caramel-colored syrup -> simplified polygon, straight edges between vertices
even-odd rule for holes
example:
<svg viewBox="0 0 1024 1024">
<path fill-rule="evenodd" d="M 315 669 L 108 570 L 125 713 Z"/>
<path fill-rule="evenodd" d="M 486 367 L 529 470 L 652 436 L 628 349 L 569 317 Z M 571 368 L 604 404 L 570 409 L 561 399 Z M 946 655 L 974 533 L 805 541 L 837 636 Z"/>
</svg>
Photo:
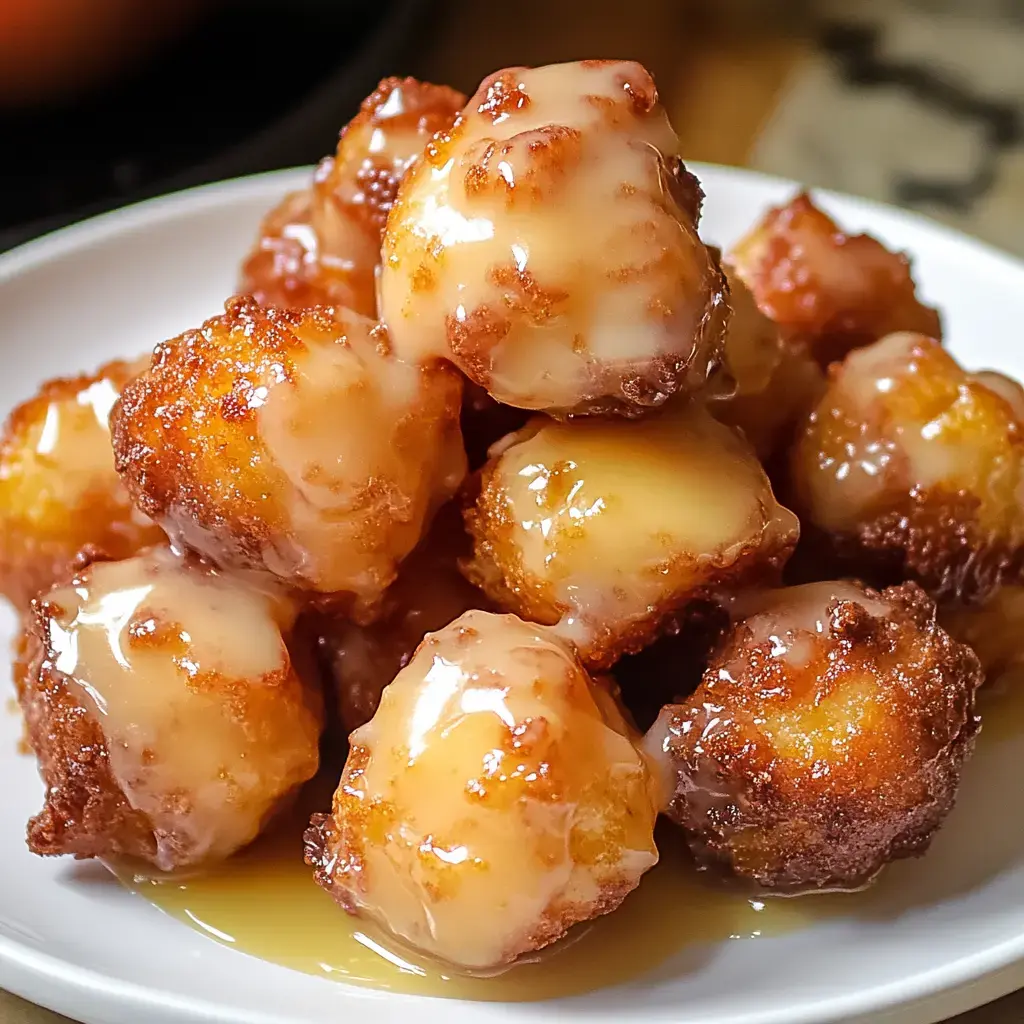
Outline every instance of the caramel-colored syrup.
<svg viewBox="0 0 1024 1024">
<path fill-rule="evenodd" d="M 531 963 L 523 963 L 496 977 L 475 978 L 456 975 L 400 946 L 365 921 L 350 917 L 313 882 L 310 869 L 303 865 L 297 823 L 293 820 L 221 867 L 201 877 L 178 881 L 155 881 L 119 873 L 123 881 L 166 912 L 226 945 L 287 967 L 341 981 L 402 992 L 484 1000 L 539 1000 L 575 994 L 636 978 L 687 945 L 778 934 L 801 926 L 807 915 L 797 900 L 754 900 L 701 880 L 671 827 L 659 828 L 660 863 L 616 912 L 579 929 Z"/>
<path fill-rule="evenodd" d="M 313 881 L 302 861 L 300 838 L 306 816 L 305 806 L 228 863 L 197 878 L 153 880 L 121 868 L 117 872 L 123 883 L 172 916 L 233 949 L 316 976 L 380 989 L 478 1000 L 531 1001 L 572 995 L 642 977 L 690 946 L 781 935 L 834 917 L 873 916 L 895 910 L 905 889 L 918 890 L 922 899 L 931 899 L 933 883 L 923 877 L 930 860 L 941 885 L 945 852 L 937 850 L 923 861 L 901 862 L 886 871 L 877 885 L 861 893 L 757 899 L 714 882 L 695 870 L 677 830 L 663 822 L 657 831 L 661 862 L 616 912 L 575 930 L 566 940 L 540 955 L 536 962 L 520 964 L 491 979 L 457 976 L 399 946 L 366 922 L 348 916 Z M 1011 740 L 1024 746 L 1024 685 L 993 686 L 982 698 L 981 709 L 986 725 L 981 743 L 982 755 Z M 973 763 L 966 803 L 974 804 L 974 775 L 985 772 L 985 763 Z M 326 787 L 315 787 L 310 801 L 321 808 L 330 805 Z M 949 830 L 971 829 L 967 823 L 953 821 Z"/>
</svg>

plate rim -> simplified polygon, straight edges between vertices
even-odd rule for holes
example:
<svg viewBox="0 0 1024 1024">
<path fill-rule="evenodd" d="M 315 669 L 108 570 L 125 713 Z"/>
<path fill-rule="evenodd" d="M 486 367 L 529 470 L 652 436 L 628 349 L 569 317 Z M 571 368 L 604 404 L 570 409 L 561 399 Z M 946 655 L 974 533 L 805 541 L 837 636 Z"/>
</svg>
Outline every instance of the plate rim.
<svg viewBox="0 0 1024 1024">
<path fill-rule="evenodd" d="M 691 1024 L 819 1024 L 860 1021 L 881 1013 L 901 1024 L 930 1024 L 1007 995 L 1024 985 L 1024 938 L 1023 934 L 907 978 L 790 1007 L 768 1008 L 726 1016 L 687 1018 Z M 203 1021 L 212 1024 L 236 1024 L 240 1015 L 226 1002 L 188 996 L 123 980 L 95 969 L 79 966 L 0 934 L 0 985 L 14 993 L 54 1011 L 72 1015 L 87 1010 L 91 1021 L 144 1019 L 153 1022 Z M 95 244 L 163 223 L 186 210 L 192 214 L 219 207 L 224 201 L 278 195 L 307 184 L 313 168 L 304 166 L 239 177 L 172 192 L 125 206 L 41 235 L 0 255 L 0 286 L 55 259 L 72 257 Z M 944 236 L 945 240 L 961 248 L 966 259 L 977 255 L 1024 279 L 1024 260 L 987 243 L 916 213 L 861 197 L 810 187 L 815 196 L 859 207 L 868 221 L 877 214 L 893 225 Z M 708 174 L 735 187 L 795 191 L 805 186 L 791 180 L 741 168 L 696 162 L 687 165 L 700 179 Z M 412 1003 L 424 997 L 345 986 L 346 994 L 370 1005 Z M 244 1018 L 252 1024 L 299 1024 L 302 1018 L 247 1011 Z M 519 1004 L 461 1002 L 470 1005 L 495 1007 Z M 77 1006 L 82 997 L 92 997 L 92 1007 Z M 311 976 L 311 981 L 326 985 L 338 984 Z"/>
</svg>

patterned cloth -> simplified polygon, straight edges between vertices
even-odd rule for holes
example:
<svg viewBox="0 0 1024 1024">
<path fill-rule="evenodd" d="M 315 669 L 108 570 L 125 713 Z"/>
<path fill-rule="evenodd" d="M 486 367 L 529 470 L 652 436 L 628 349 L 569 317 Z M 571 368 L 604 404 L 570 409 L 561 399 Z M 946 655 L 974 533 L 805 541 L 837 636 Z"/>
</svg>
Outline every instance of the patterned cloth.
<svg viewBox="0 0 1024 1024">
<path fill-rule="evenodd" d="M 1024 4 L 1017 0 L 821 0 L 816 6 L 818 50 L 794 71 L 753 152 L 751 165 L 769 172 L 910 207 L 1024 256 Z"/>
</svg>

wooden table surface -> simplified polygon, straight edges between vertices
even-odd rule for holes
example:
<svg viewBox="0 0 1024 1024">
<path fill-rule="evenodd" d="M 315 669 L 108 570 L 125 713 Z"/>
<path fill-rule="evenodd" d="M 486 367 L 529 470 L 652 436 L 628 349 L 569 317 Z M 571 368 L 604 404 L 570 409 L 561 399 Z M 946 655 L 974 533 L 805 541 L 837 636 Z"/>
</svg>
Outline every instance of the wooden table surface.
<svg viewBox="0 0 1024 1024">
<path fill-rule="evenodd" d="M 655 75 L 665 104 L 690 159 L 738 165 L 748 164 L 761 126 L 771 117 L 789 79 L 813 50 L 806 23 L 793 12 L 806 4 L 766 0 L 646 0 L 641 4 L 588 0 L 587 4 L 565 0 L 518 0 L 515 5 L 487 7 L 467 0 L 446 3 L 421 54 L 406 71 L 471 91 L 480 78 L 499 67 L 590 57 L 627 57 L 644 62 Z M 1022 1024 L 1024 1020 L 1024 991 L 955 1019 L 955 1024 Z M 68 1024 L 66 1019 L 0 991 L 0 1024 Z"/>
</svg>

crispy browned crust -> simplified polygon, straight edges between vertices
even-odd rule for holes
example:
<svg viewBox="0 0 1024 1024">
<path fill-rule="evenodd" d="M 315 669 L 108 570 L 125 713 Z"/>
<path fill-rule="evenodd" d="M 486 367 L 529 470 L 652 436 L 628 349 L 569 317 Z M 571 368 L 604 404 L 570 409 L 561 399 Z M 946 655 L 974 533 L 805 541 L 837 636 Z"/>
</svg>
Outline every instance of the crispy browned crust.
<svg viewBox="0 0 1024 1024">
<path fill-rule="evenodd" d="M 641 415 L 661 405 L 674 395 L 694 392 L 703 387 L 723 360 L 726 334 L 732 313 L 729 284 L 716 250 L 704 247 L 706 261 L 701 274 L 700 291 L 704 298 L 703 312 L 689 350 L 658 356 L 637 364 L 633 372 L 598 366 L 595 370 L 592 391 L 595 397 L 574 411 L 588 414 Z M 698 213 L 704 196 L 697 181 L 680 160 L 674 160 L 668 178 L 673 183 L 669 191 L 673 195 L 681 193 L 685 211 Z M 651 316 L 668 315 L 668 310 L 650 309 Z"/>
<path fill-rule="evenodd" d="M 371 752 L 367 746 L 353 744 L 333 801 L 332 814 L 314 813 L 303 837 L 305 863 L 314 869 L 314 878 L 350 915 L 361 915 L 360 901 L 371 883 L 367 876 L 364 836 L 383 834 L 396 820 L 396 806 L 383 799 L 365 799 L 366 793 L 360 791 L 360 780 L 370 760 Z M 501 963 L 511 963 L 524 953 L 539 950 L 559 940 L 576 924 L 614 911 L 639 883 L 641 875 L 609 874 L 601 879 L 593 899 L 584 901 L 556 900 L 543 909 L 532 929 L 515 936 L 503 953 Z M 551 772 L 533 777 L 525 788 L 535 800 L 558 802 L 564 798 L 557 763 L 548 766 Z M 542 718 L 529 720 L 508 735 L 509 748 L 531 758 L 529 731 L 534 734 L 534 743 L 546 744 L 547 725 Z M 597 867 L 608 851 L 604 844 L 598 844 L 590 851 L 576 851 L 575 861 Z M 628 793 L 628 784 L 622 784 L 616 794 L 625 804 L 633 794 Z M 520 789 L 502 796 L 517 800 Z"/>
<path fill-rule="evenodd" d="M 621 699 L 637 728 L 645 733 L 655 721 L 664 705 L 682 702 L 691 695 L 700 683 L 711 653 L 730 624 L 729 614 L 721 604 L 714 601 L 697 600 L 688 604 L 684 611 L 674 616 L 670 624 L 654 642 L 637 652 L 623 656 L 612 668 L 612 675 L 618 685 Z"/>
<path fill-rule="evenodd" d="M 262 222 L 254 248 L 242 266 L 240 288 L 266 305 L 300 309 L 322 304 L 338 304 L 370 317 L 376 315 L 375 269 L 379 261 L 379 243 L 402 176 L 433 134 L 450 126 L 467 98 L 449 87 L 394 77 L 383 79 L 362 104 L 358 113 L 341 132 L 336 155 L 324 159 L 317 169 L 311 188 L 288 196 Z M 343 265 L 336 251 L 332 260 L 321 259 L 321 245 L 332 240 L 318 237 L 325 228 L 323 207 L 350 226 L 367 244 L 348 254 L 348 265 Z"/>
<path fill-rule="evenodd" d="M 520 942 L 506 953 L 505 962 L 511 963 L 522 954 L 541 950 L 565 937 L 573 926 L 582 922 L 592 920 L 615 911 L 640 882 L 639 878 L 622 877 L 621 879 L 604 880 L 594 900 L 582 903 L 569 901 L 556 902 L 548 906 L 534 929 L 521 938 Z"/>
<path fill-rule="evenodd" d="M 343 788 L 347 782 L 350 787 L 358 785 L 369 761 L 371 751 L 363 745 L 353 744 L 350 749 L 339 786 L 335 794 L 331 814 L 315 813 L 303 837 L 305 863 L 314 869 L 314 878 L 349 914 L 358 915 L 358 895 L 365 890 L 363 837 L 372 816 L 382 820 L 387 817 L 388 807 L 375 800 L 368 806 L 362 801 L 346 800 Z"/>
<path fill-rule="evenodd" d="M 589 669 L 599 671 L 609 669 L 624 655 L 637 653 L 659 638 L 674 633 L 686 618 L 690 606 L 721 598 L 724 594 L 748 587 L 776 585 L 780 580 L 782 569 L 796 545 L 797 534 L 776 537 L 769 543 L 756 539 L 741 547 L 700 561 L 702 573 L 706 573 L 704 585 L 695 589 L 685 588 L 670 592 L 645 617 L 632 621 L 625 630 L 609 624 L 601 624 L 583 661 Z M 654 570 L 658 576 L 670 577 L 680 572 L 684 563 L 681 559 Z M 570 609 L 563 606 L 559 618 Z"/>
<path fill-rule="evenodd" d="M 126 558 L 165 538 L 162 530 L 132 512 L 130 503 L 119 483 L 112 492 L 90 492 L 64 513 L 68 536 L 62 538 L 41 536 L 30 524 L 5 522 L 0 530 L 0 591 L 18 610 L 27 608 L 32 599 L 52 586 L 82 545 L 91 543 L 109 553 L 111 558 Z"/>
<path fill-rule="evenodd" d="M 1001 585 L 1024 581 L 1024 523 L 1019 496 L 1024 456 L 1024 435 L 1012 401 L 963 371 L 936 341 L 918 338 L 906 358 L 919 364 L 915 374 L 900 376 L 899 364 L 889 369 L 896 383 L 878 394 L 876 406 L 857 409 L 843 389 L 855 357 L 830 369 L 828 387 L 804 422 L 789 454 L 787 493 L 807 525 L 807 537 L 838 573 L 890 584 L 910 579 L 921 584 L 937 601 L 983 602 Z M 946 467 L 942 481 L 923 485 L 918 481 L 928 467 L 909 441 L 916 436 L 928 439 L 939 459 L 943 450 L 958 451 L 958 461 Z M 879 492 L 861 496 L 856 472 L 844 477 L 836 470 L 862 458 L 876 462 Z M 938 432 L 922 433 L 923 426 L 931 422 L 939 425 Z"/>
<path fill-rule="evenodd" d="M 264 546 L 271 532 L 285 527 L 285 514 L 278 501 L 284 486 L 259 437 L 248 425 L 253 416 L 244 398 L 271 364 L 280 366 L 286 377 L 294 373 L 294 357 L 303 347 L 293 332 L 305 321 L 326 332 L 331 329 L 329 311 L 317 309 L 304 312 L 263 308 L 247 295 L 227 301 L 224 314 L 207 320 L 202 327 L 157 345 L 150 370 L 129 384 L 110 415 L 116 468 L 137 506 L 172 533 L 181 534 L 187 543 L 201 534 L 205 546 L 221 548 L 226 562 L 240 567 L 261 568 Z"/>
<path fill-rule="evenodd" d="M 161 541 L 162 531 L 133 510 L 129 497 L 118 479 L 111 454 L 109 472 L 97 476 L 91 487 L 73 496 L 71 504 L 55 498 L 61 491 L 64 465 L 61 458 L 75 458 L 74 450 L 63 454 L 59 443 L 51 454 L 52 466 L 46 471 L 30 464 L 33 453 L 29 435 L 43 425 L 52 406 L 76 405 L 82 392 L 101 381 L 109 381 L 114 388 L 120 388 L 140 370 L 142 364 L 114 361 L 99 368 L 95 373 L 45 382 L 36 394 L 10 412 L 0 439 L 0 591 L 20 610 L 26 610 L 32 598 L 48 587 L 62 574 L 79 549 L 88 544 L 97 545 L 115 558 L 127 557 L 146 545 Z M 97 430 L 89 442 L 109 448 L 109 437 Z"/>
<path fill-rule="evenodd" d="M 895 506 L 859 524 L 855 535 L 840 535 L 829 538 L 836 556 L 847 569 L 887 580 L 914 579 L 937 601 L 955 601 L 971 604 L 983 603 L 1001 584 L 1024 582 L 1024 547 L 1010 548 L 1001 537 L 987 532 L 978 521 L 978 499 L 963 491 L 954 493 L 939 488 L 928 490 L 916 489 Z"/>
<path fill-rule="evenodd" d="M 468 167 L 463 184 L 470 202 L 480 196 L 496 197 L 504 201 L 506 209 L 512 211 L 522 207 L 528 209 L 553 189 L 562 188 L 569 171 L 579 163 L 582 147 L 582 133 L 577 129 L 562 125 L 546 125 L 519 134 L 514 140 L 481 139 L 468 150 L 465 157 Z M 501 172 L 501 164 L 524 145 L 531 156 L 523 173 L 510 182 Z M 521 278 L 527 282 L 533 278 L 525 272 Z"/>
<path fill-rule="evenodd" d="M 451 126 L 466 101 L 465 95 L 446 86 L 423 82 L 411 77 L 389 77 L 380 81 L 374 92 L 364 99 L 356 117 L 341 131 L 336 162 L 344 164 L 343 173 L 354 176 L 356 185 L 354 192 L 344 200 L 345 214 L 363 222 L 368 233 L 381 237 L 402 176 L 410 161 L 416 157 L 434 134 Z M 396 152 L 394 136 L 407 132 L 414 141 L 409 148 Z M 334 184 L 330 170 L 321 169 L 318 175 L 330 186 Z M 337 204 L 342 201 L 335 186 L 332 190 L 332 198 Z M 393 101 L 396 93 L 401 97 L 398 102 Z"/>
<path fill-rule="evenodd" d="M 43 809 L 28 822 L 27 841 L 31 852 L 47 856 L 70 854 L 79 859 L 116 854 L 151 861 L 156 853 L 156 840 L 148 816 L 131 808 L 111 774 L 104 735 L 97 722 L 70 690 L 67 677 L 53 666 L 53 652 L 46 647 L 46 621 L 50 615 L 44 602 L 33 601 L 19 638 L 14 673 L 17 694 L 24 716 L 27 737 L 47 788 Z M 98 553 L 86 551 L 67 572 L 66 580 L 72 583 Z"/>
<path fill-rule="evenodd" d="M 155 824 L 147 814 L 133 808 L 111 772 L 107 742 L 100 722 L 76 695 L 71 679 L 55 667 L 56 653 L 47 646 L 47 623 L 56 610 L 45 596 L 34 601 L 19 642 L 15 673 L 16 690 L 25 718 L 27 736 L 46 786 L 44 808 L 28 824 L 28 846 L 39 855 L 72 855 L 78 858 L 125 856 L 170 868 L 193 865 L 203 855 L 186 833 Z M 321 695 L 310 679 L 299 674 L 306 660 L 300 653 L 293 664 L 289 646 L 283 667 L 253 682 L 206 671 L 193 677 L 192 687 L 217 694 L 223 713 L 244 725 L 251 741 L 272 750 L 295 734 L 281 731 L 280 700 L 287 700 L 295 711 L 283 729 L 306 729 L 309 742 L 308 758 L 294 765 L 294 786 L 313 776 L 317 767 L 316 737 L 323 715 Z M 143 608 L 129 628 L 132 645 L 164 649 L 168 658 L 182 655 L 181 626 L 161 620 Z M 94 549 L 85 549 L 76 557 L 58 586 L 86 584 L 90 566 L 108 558 Z M 193 806 L 187 789 L 167 792 L 164 810 L 185 814 Z M 264 825 L 294 794 L 282 792 L 260 821 Z"/>
<path fill-rule="evenodd" d="M 257 412 L 270 388 L 294 380 L 297 362 L 313 347 L 347 346 L 347 311 L 322 306 L 300 311 L 262 307 L 250 295 L 228 299 L 223 314 L 156 347 L 151 368 L 125 389 L 111 416 L 116 467 L 138 507 L 160 523 L 176 543 L 232 568 L 270 571 L 296 588 L 327 593 L 350 588 L 331 584 L 345 573 L 343 557 L 325 541 L 304 560 L 295 558 L 294 484 L 277 460 L 278 453 L 260 432 Z M 426 451 L 432 460 L 422 477 L 396 479 L 381 471 L 362 482 L 344 511 L 352 521 L 350 550 L 380 552 L 378 563 L 369 568 L 360 598 L 368 611 L 394 577 L 398 560 L 407 552 L 390 548 L 394 533 L 431 516 L 432 506 L 446 500 L 465 462 L 458 422 L 462 381 L 450 365 L 436 363 L 417 368 L 422 384 L 409 405 L 381 428 L 389 431 L 392 450 L 404 456 Z M 381 355 L 387 354 L 387 329 L 378 324 L 369 335 Z M 305 479 L 314 480 L 323 467 L 311 463 Z M 320 516 L 326 524 L 336 508 Z"/>
<path fill-rule="evenodd" d="M 464 522 L 472 543 L 472 555 L 460 561 L 460 567 L 467 580 L 482 591 L 501 609 L 514 612 L 524 619 L 546 625 L 558 623 L 564 611 L 555 598 L 549 582 L 538 579 L 526 571 L 515 536 L 518 525 L 511 504 L 502 494 L 498 460 L 492 458 L 464 487 Z"/>
<path fill-rule="evenodd" d="M 588 414 L 641 416 L 666 402 L 673 394 L 699 390 L 720 360 L 730 310 L 728 284 L 717 257 L 695 235 L 703 197 L 699 183 L 679 158 L 656 156 L 661 185 L 650 220 L 635 227 L 652 235 L 644 259 L 606 269 L 608 287 L 658 274 L 675 281 L 637 310 L 637 318 L 659 325 L 677 323 L 685 306 L 686 330 L 676 329 L 668 352 L 613 363 L 590 357 L 576 399 L 562 407 L 546 405 L 534 396 L 517 394 L 524 407 L 540 408 L 556 418 Z M 458 163 L 469 203 L 476 197 L 498 198 L 508 210 L 537 209 L 558 202 L 565 188 L 570 188 L 581 153 L 581 131 L 568 125 L 550 124 L 527 128 L 501 140 L 485 138 L 467 146 Z M 477 385 L 494 393 L 495 366 L 502 343 L 519 324 L 541 325 L 570 314 L 574 298 L 564 286 L 552 286 L 513 261 L 485 270 L 494 297 L 469 307 L 452 308 L 444 317 L 445 341 L 457 365 Z M 423 152 L 426 164 L 441 168 L 463 142 L 468 118 L 478 114 L 501 122 L 528 108 L 532 102 L 513 67 L 486 77 L 452 126 L 437 133 Z M 629 104 L 596 94 L 582 97 L 601 112 L 603 122 L 594 130 L 621 133 L 630 119 L 650 116 L 659 99 L 651 75 L 639 65 L 629 65 L 617 77 Z M 445 248 L 438 238 L 413 238 L 395 222 L 383 241 L 388 262 L 407 261 L 414 292 L 430 288 L 442 274 Z M 666 242 L 660 220 L 686 226 L 693 247 Z M 626 182 L 611 198 L 616 203 L 633 203 L 637 188 Z M 514 183 L 499 172 L 503 161 L 512 152 L 518 153 Z M 580 353 L 587 341 L 579 334 L 571 342 Z"/>
<path fill-rule="evenodd" d="M 877 619 L 856 601 L 838 600 L 831 608 L 832 638 L 804 634 L 812 655 L 799 671 L 771 654 L 772 640 L 758 645 L 742 622 L 727 634 L 692 699 L 663 711 L 668 730 L 665 748 L 675 770 L 676 788 L 667 814 L 686 829 L 691 847 L 699 862 L 720 867 L 765 888 L 785 891 L 858 887 L 867 883 L 888 861 L 922 853 L 953 804 L 962 763 L 971 751 L 980 720 L 975 713 L 975 694 L 983 675 L 972 650 L 952 640 L 935 622 L 935 604 L 913 583 L 866 594 L 889 604 L 892 614 Z M 762 728 L 784 715 L 790 733 L 804 721 L 810 724 L 820 703 L 835 694 L 841 701 L 845 684 L 854 686 L 850 707 L 870 697 L 881 709 L 869 729 L 852 733 L 839 754 L 826 737 L 807 736 L 815 751 L 798 760 L 780 755 Z"/>
<path fill-rule="evenodd" d="M 683 210 L 693 223 L 698 223 L 701 216 L 705 194 L 697 177 L 687 169 L 682 159 L 678 157 L 671 157 L 666 161 L 669 187 L 678 206 Z M 722 252 L 718 247 L 708 246 L 709 251 L 712 255 L 716 263 L 721 263 Z"/>
<path fill-rule="evenodd" d="M 1013 402 L 977 377 L 967 374 L 937 342 L 923 337 L 902 336 L 890 338 L 830 369 L 830 381 L 816 408 L 806 416 L 788 454 L 787 496 L 806 524 L 806 536 L 838 573 L 890 584 L 913 578 L 940 602 L 983 603 L 1000 585 L 1024 580 L 1024 516 L 1020 500 L 1020 482 L 1024 473 L 1024 433 Z M 875 387 L 871 400 L 851 398 L 849 377 L 859 373 L 857 359 L 871 359 L 881 346 L 903 344 L 890 365 L 869 372 L 891 379 L 887 387 Z M 864 489 L 861 464 L 873 466 L 871 488 Z M 943 451 L 956 456 L 943 461 Z"/>
<path fill-rule="evenodd" d="M 323 304 L 338 304 L 365 315 L 375 315 L 374 280 L 374 265 L 339 268 L 321 263 L 312 224 L 312 195 L 310 189 L 290 194 L 262 220 L 255 245 L 241 266 L 239 291 L 252 295 L 263 305 L 294 309 L 302 309 Z"/>
<path fill-rule="evenodd" d="M 896 331 L 914 331 L 941 340 L 942 328 L 938 312 L 917 300 L 909 259 L 905 255 L 891 252 L 870 235 L 848 235 L 814 203 L 809 193 L 801 193 L 786 205 L 770 210 L 756 227 L 734 249 L 728 259 L 753 292 L 762 311 L 781 327 L 789 338 L 807 343 L 823 367 L 844 357 L 846 353 Z"/>
</svg>

